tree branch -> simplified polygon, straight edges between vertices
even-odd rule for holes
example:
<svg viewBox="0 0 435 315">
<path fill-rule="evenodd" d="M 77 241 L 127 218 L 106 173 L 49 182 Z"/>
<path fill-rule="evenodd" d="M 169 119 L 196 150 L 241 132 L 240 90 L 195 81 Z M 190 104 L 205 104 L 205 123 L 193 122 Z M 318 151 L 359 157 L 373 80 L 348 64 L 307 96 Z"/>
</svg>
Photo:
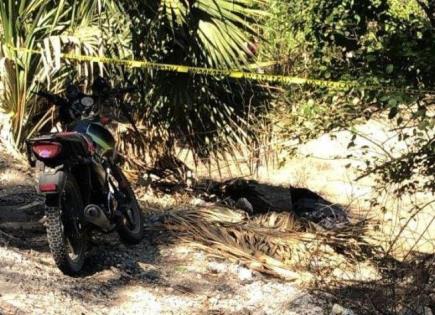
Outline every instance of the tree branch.
<svg viewBox="0 0 435 315">
<path fill-rule="evenodd" d="M 416 0 L 418 4 L 422 9 L 425 13 L 429 20 L 433 28 L 435 29 L 435 0 L 429 0 L 427 3 L 423 0 Z"/>
</svg>

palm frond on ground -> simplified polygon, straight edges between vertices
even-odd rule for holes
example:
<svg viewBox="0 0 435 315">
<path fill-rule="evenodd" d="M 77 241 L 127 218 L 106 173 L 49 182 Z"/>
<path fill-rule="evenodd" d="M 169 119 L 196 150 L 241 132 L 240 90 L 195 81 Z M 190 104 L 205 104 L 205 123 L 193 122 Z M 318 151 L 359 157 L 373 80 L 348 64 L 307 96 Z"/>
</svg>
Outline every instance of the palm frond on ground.
<svg viewBox="0 0 435 315">
<path fill-rule="evenodd" d="M 363 249 L 370 247 L 364 237 L 370 225 L 365 221 L 358 222 L 333 230 L 325 230 L 315 224 L 300 220 L 291 213 L 277 213 L 273 212 L 252 218 L 241 212 L 219 207 L 171 209 L 159 214 L 161 227 L 173 234 L 180 239 L 206 251 L 213 256 L 228 259 L 242 264 L 254 270 L 286 279 L 295 280 L 309 272 L 327 274 L 338 268 L 352 268 L 355 260 L 366 260 L 370 253 Z"/>
</svg>

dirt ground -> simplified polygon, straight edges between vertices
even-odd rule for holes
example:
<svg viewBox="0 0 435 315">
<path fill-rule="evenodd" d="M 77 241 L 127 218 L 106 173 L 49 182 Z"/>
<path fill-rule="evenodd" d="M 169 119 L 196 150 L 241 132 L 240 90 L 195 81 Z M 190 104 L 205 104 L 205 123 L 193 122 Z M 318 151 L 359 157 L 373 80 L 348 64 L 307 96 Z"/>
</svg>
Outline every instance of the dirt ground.
<svg viewBox="0 0 435 315">
<path fill-rule="evenodd" d="M 24 161 L 12 154 L 0 145 L 0 314 L 331 314 L 337 300 L 346 307 L 337 296 L 342 295 L 365 302 L 364 292 L 355 284 L 331 295 L 319 295 L 314 292 L 315 286 L 306 287 L 298 283 L 285 281 L 254 272 L 236 263 L 230 263 L 210 256 L 157 232 L 149 230 L 143 242 L 136 246 L 124 246 L 119 241 L 117 235 L 100 237 L 89 254 L 84 275 L 78 278 L 66 277 L 55 267 L 49 252 L 44 229 L 39 221 L 43 215 L 43 199 L 35 193 L 33 174 Z M 435 238 L 434 205 L 421 212 L 410 221 L 413 215 L 409 210 L 415 200 L 421 203 L 434 196 L 404 196 L 400 200 L 382 195 L 382 204 L 386 206 L 386 211 L 370 207 L 369 201 L 377 192 L 370 177 L 355 183 L 356 174 L 353 169 L 363 161 L 357 152 L 349 152 L 347 144 L 352 135 L 347 132 L 341 132 L 334 141 L 327 134 L 299 148 L 299 156 L 289 160 L 284 167 L 276 170 L 269 170 L 260 166 L 259 176 L 262 181 L 274 184 L 306 187 L 351 210 L 351 217 L 373 218 L 381 222 L 378 231 L 387 246 L 401 230 L 402 236 L 393 249 L 397 257 L 411 249 L 428 254 L 435 252 Z M 390 150 L 399 149 L 388 131 L 388 126 L 374 122 L 361 126 L 360 131 L 369 135 Z M 166 196 L 158 200 L 161 207 L 168 208 L 174 206 L 174 200 Z M 374 283 L 366 303 L 373 303 L 371 299 L 379 295 L 376 290 L 386 290 Z M 367 269 L 361 269 L 358 274 L 351 275 L 351 281 L 363 276 Z M 150 202 L 141 195 L 145 212 Z M 367 144 L 363 139 L 358 139 L 360 146 Z M 379 154 L 374 145 L 372 154 Z M 340 311 L 333 314 L 353 314 Z M 348 158 L 350 153 L 356 154 L 353 158 Z M 353 308 L 354 314 L 359 313 L 357 308 Z"/>
<path fill-rule="evenodd" d="M 39 221 L 43 215 L 43 199 L 35 193 L 32 171 L 28 169 L 24 161 L 15 158 L 3 148 L 0 149 L 0 314 L 308 314 L 330 313 L 331 305 L 312 296 L 291 282 L 286 282 L 257 273 L 236 264 L 210 258 L 204 253 L 173 241 L 162 241 L 162 237 L 149 232 L 142 243 L 136 246 L 124 246 L 119 241 L 117 235 L 100 237 L 89 254 L 84 276 L 76 278 L 64 276 L 55 266 L 50 255 L 43 226 Z"/>
</svg>

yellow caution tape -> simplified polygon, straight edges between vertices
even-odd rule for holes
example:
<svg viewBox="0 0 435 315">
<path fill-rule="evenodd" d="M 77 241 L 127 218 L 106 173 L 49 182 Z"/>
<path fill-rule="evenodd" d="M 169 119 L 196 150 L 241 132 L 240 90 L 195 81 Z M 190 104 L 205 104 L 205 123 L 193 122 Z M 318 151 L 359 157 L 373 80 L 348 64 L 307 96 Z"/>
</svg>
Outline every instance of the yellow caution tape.
<svg viewBox="0 0 435 315">
<path fill-rule="evenodd" d="M 386 87 L 382 85 L 366 85 L 355 82 L 347 81 L 338 81 L 311 79 L 291 76 L 277 75 L 247 72 L 236 70 L 217 69 L 201 67 L 157 63 L 146 61 L 118 59 L 101 56 L 92 56 L 62 53 L 61 58 L 72 60 L 94 62 L 123 65 L 132 68 L 145 68 L 169 72 L 195 74 L 200 75 L 228 77 L 236 79 L 243 79 L 267 82 L 275 83 L 304 85 L 304 84 L 330 88 L 334 89 L 343 90 L 354 88 L 367 89 L 372 90 L 377 89 L 387 91 L 400 91 L 417 94 L 435 94 L 435 91 L 429 90 L 421 90 L 392 87 Z M 9 47 L 17 51 L 39 54 L 44 54 L 40 51 L 24 48 Z M 275 64 L 276 62 L 264 63 L 267 66 Z"/>
</svg>

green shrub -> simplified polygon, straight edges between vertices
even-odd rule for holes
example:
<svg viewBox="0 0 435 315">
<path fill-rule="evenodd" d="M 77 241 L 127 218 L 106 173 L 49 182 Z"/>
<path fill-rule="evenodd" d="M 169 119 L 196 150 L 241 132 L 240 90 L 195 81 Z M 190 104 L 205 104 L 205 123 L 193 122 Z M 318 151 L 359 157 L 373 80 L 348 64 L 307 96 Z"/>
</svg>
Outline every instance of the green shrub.
<svg viewBox="0 0 435 315">
<path fill-rule="evenodd" d="M 376 172 L 386 181 L 404 184 L 402 188 L 409 190 L 434 190 L 433 154 L 434 142 L 433 134 L 434 120 L 430 113 L 434 104 L 432 98 L 412 90 L 435 89 L 435 32 L 430 12 L 434 7 L 422 2 L 394 0 L 298 0 L 289 2 L 274 0 L 269 11 L 274 15 L 267 23 L 265 35 L 271 43 L 263 46 L 261 58 L 279 60 L 282 66 L 273 69 L 284 74 L 330 80 L 347 80 L 359 83 L 360 87 L 341 91 L 313 86 L 295 87 L 284 87 L 285 91 L 274 108 L 278 121 L 284 111 L 289 113 L 285 125 L 280 131 L 282 136 L 295 138 L 303 142 L 324 132 L 348 127 L 385 111 L 396 126 L 400 139 L 413 139 L 413 145 L 409 147 L 410 154 L 385 161 L 374 161 L 366 172 Z M 424 176 L 415 184 L 415 171 Z M 381 88 L 366 89 L 366 85 L 375 85 Z M 382 89 L 387 86 L 393 89 Z"/>
</svg>

